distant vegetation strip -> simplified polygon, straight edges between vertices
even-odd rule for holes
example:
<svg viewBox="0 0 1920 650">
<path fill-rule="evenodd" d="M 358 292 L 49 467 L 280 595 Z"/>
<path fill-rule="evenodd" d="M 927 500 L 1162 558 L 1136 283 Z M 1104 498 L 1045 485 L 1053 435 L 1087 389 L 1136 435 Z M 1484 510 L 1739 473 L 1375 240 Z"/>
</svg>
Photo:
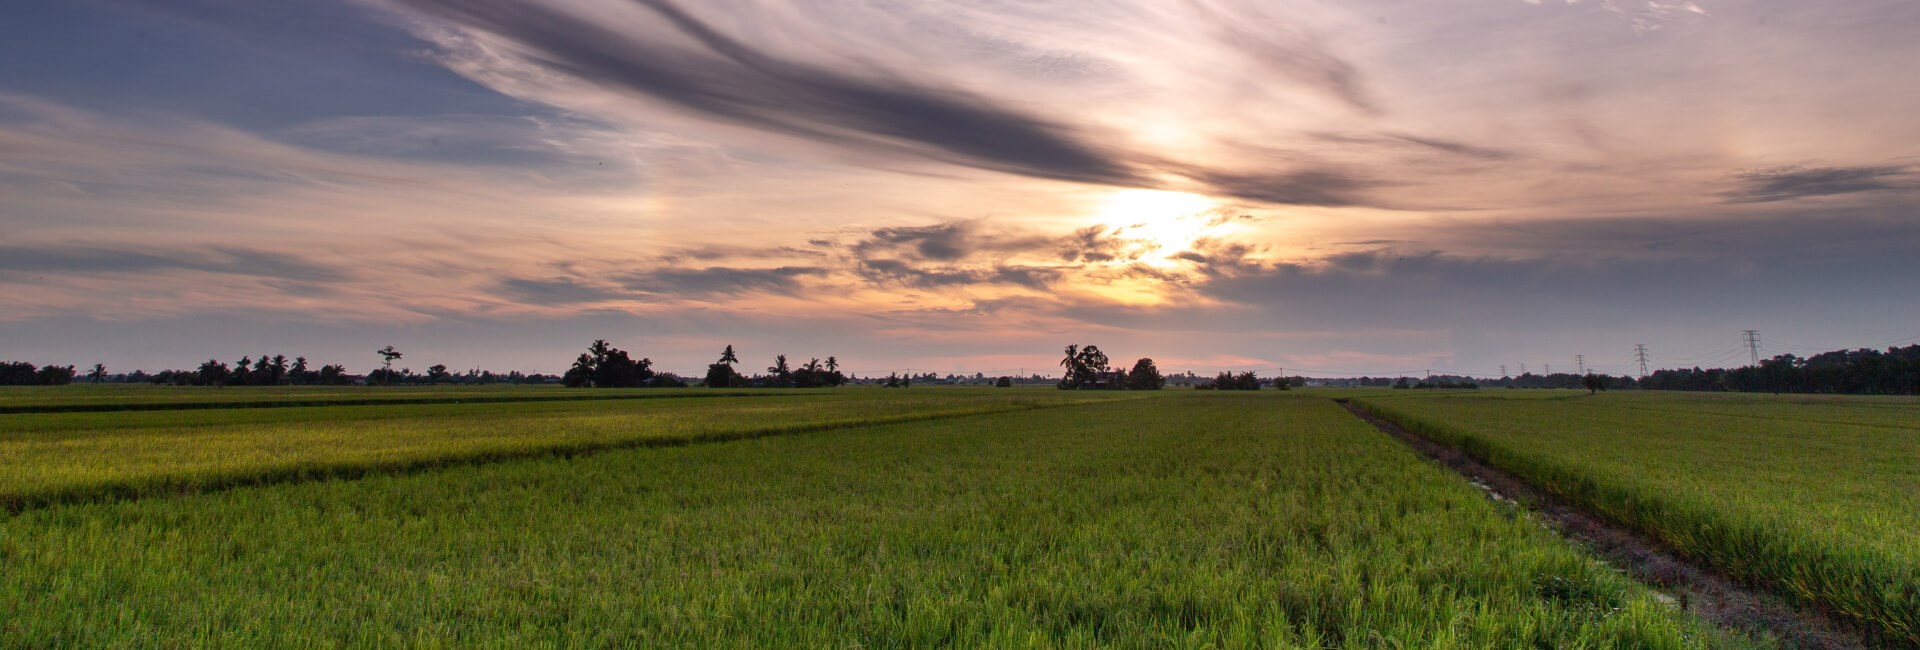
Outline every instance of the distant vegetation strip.
<svg viewBox="0 0 1920 650">
<path fill-rule="evenodd" d="M 1888 431 L 1876 423 L 1835 424 L 1767 419 L 1779 409 L 1756 403 L 1757 417 L 1718 413 L 1652 412 L 1632 407 L 1647 400 L 1672 405 L 1673 397 L 1641 394 L 1566 401 L 1448 398 L 1409 399 L 1369 398 L 1354 401 L 1375 414 L 1642 531 L 1741 580 L 1763 586 L 1801 603 L 1834 611 L 1868 625 L 1895 646 L 1920 647 L 1920 540 L 1912 532 L 1920 529 L 1920 480 L 1911 463 L 1920 453 L 1920 436 Z M 1836 403 L 1836 413 L 1818 420 L 1846 419 L 1846 403 Z"/>
<path fill-rule="evenodd" d="M 912 421 L 1083 404 L 1121 396 L 1092 397 L 1049 391 L 979 395 L 887 392 L 873 391 L 867 399 L 826 394 L 767 402 L 748 400 L 662 400 L 641 409 L 628 402 L 588 402 L 578 411 L 515 414 L 509 405 L 464 415 L 444 412 L 384 419 L 359 413 L 336 422 L 326 419 L 326 409 L 311 409 L 304 420 L 135 428 L 65 429 L 49 424 L 47 433 L 14 433 L 0 439 L 0 464 L 9 470 L 0 477 L 0 509 L 15 511 L 57 503 L 188 493 L 232 487 L 408 471 L 453 464 L 759 437 L 853 426 Z"/>
<path fill-rule="evenodd" d="M 779 395 L 787 393 L 764 391 L 698 391 L 641 389 L 649 392 L 630 392 L 612 393 L 602 392 L 537 395 L 526 394 L 508 395 L 473 395 L 441 394 L 433 397 L 381 396 L 379 388 L 338 390 L 353 391 L 350 396 L 315 398 L 269 398 L 216 401 L 169 401 L 24 404 L 0 404 L 0 415 L 56 413 L 268 408 L 466 403 L 478 404 L 489 403 L 585 401 L 715 397 L 745 397 Z"/>
<path fill-rule="evenodd" d="M 0 519 L 0 636 L 27 645 L 277 647 L 678 647 L 1545 648 L 1744 648 L 1748 641 L 1717 632 L 1365 426 L 1324 400 L 1186 392 L 1163 398 L 845 430 L 820 435 L 458 467 L 430 473 L 286 485 L 186 498 L 77 506 Z"/>
</svg>

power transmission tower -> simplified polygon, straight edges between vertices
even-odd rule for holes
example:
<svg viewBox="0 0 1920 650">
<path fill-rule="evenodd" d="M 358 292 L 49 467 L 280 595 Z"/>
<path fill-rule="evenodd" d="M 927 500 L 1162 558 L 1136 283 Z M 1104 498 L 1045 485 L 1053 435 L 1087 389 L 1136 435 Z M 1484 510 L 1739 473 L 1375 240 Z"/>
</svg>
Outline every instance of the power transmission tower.
<svg viewBox="0 0 1920 650">
<path fill-rule="evenodd" d="M 1586 375 L 1586 369 L 1584 365 L 1584 355 L 1580 354 L 1576 355 L 1577 374 L 1582 375 Z"/>
<path fill-rule="evenodd" d="M 1522 363 L 1520 365 L 1521 375 L 1525 375 L 1529 373 L 1526 368 L 1526 364 Z"/>
<path fill-rule="evenodd" d="M 1551 364 L 1544 364 L 1544 369 L 1543 371 L 1544 375 L 1549 376 L 1551 375 Z"/>
<path fill-rule="evenodd" d="M 1504 364 L 1500 364 L 1500 374 L 1503 379 L 1508 376 L 1507 370 L 1507 366 Z"/>
<path fill-rule="evenodd" d="M 1646 346 L 1645 344 L 1636 344 L 1636 356 L 1639 366 L 1639 378 L 1644 380 L 1648 375 L 1648 360 Z"/>
<path fill-rule="evenodd" d="M 1747 345 L 1750 353 L 1750 365 L 1757 366 L 1759 361 L 1759 347 L 1760 349 L 1759 330 L 1742 330 Z"/>
</svg>

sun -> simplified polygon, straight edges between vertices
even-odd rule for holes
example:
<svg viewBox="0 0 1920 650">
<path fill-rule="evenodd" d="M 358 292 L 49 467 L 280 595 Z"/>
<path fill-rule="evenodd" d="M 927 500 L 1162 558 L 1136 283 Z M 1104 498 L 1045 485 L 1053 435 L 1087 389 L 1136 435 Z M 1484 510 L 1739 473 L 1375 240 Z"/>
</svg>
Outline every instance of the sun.
<svg viewBox="0 0 1920 650">
<path fill-rule="evenodd" d="M 1213 199 L 1197 194 L 1162 190 L 1126 189 L 1112 192 L 1104 198 L 1092 216 L 1098 224 L 1106 226 L 1114 238 L 1137 243 L 1140 260 L 1155 264 L 1172 263 L 1172 256 L 1188 249 L 1199 239 L 1210 234 L 1219 227 L 1214 218 L 1221 206 Z"/>
</svg>

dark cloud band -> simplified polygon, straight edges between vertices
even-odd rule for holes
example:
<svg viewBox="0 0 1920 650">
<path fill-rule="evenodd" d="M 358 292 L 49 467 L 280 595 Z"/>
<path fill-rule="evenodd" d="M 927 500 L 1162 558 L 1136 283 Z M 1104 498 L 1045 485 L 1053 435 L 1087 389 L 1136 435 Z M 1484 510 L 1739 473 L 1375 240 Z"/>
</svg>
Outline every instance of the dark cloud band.
<svg viewBox="0 0 1920 650">
<path fill-rule="evenodd" d="M 637 93 L 713 118 L 791 135 L 849 146 L 909 150 L 922 156 L 965 165 L 1044 178 L 1117 184 L 1137 184 L 1138 176 L 1128 164 L 1090 144 L 1070 128 L 957 89 L 941 87 L 896 73 L 871 73 L 868 77 L 777 58 L 719 31 L 669 0 L 634 0 L 662 18 L 685 45 L 673 45 L 666 39 L 618 31 L 538 2 L 507 0 L 398 0 L 409 7 L 514 41 L 546 65 L 604 86 Z"/>
<path fill-rule="evenodd" d="M 1744 172 L 1736 176 L 1736 187 L 1720 195 L 1729 202 L 1738 203 L 1776 202 L 1803 198 L 1883 191 L 1920 189 L 1920 179 L 1916 179 L 1912 168 L 1907 166 L 1863 166 L 1859 167 L 1830 167 L 1818 168 L 1790 167 Z"/>
</svg>

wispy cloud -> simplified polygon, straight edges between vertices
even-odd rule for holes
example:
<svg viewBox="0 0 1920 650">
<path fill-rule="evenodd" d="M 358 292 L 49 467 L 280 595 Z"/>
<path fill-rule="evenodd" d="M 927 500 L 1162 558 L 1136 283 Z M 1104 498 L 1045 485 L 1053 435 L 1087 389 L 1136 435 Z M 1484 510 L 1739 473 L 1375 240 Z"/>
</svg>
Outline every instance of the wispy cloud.
<svg viewBox="0 0 1920 650">
<path fill-rule="evenodd" d="M 632 292 L 586 282 L 579 279 L 563 276 L 545 278 L 531 278 L 513 277 L 500 280 L 496 286 L 498 291 L 506 298 L 523 304 L 546 307 L 601 303 L 619 300 L 631 301 L 641 297 Z"/>
<path fill-rule="evenodd" d="M 1742 172 L 1735 176 L 1736 187 L 1721 194 L 1728 202 L 1745 203 L 1758 203 L 1871 192 L 1920 189 L 1920 177 L 1911 166 L 1899 165 L 1850 167 L 1810 167 L 1792 166 Z"/>
<path fill-rule="evenodd" d="M 0 274 L 28 275 L 37 274 L 89 275 L 100 274 L 147 274 L 168 271 L 190 271 L 314 282 L 327 282 L 350 278 L 351 274 L 343 269 L 306 260 L 296 254 L 216 246 L 200 248 L 157 249 L 139 246 L 51 245 L 47 246 L 0 246 Z"/>
<path fill-rule="evenodd" d="M 616 275 L 614 279 L 629 289 L 648 293 L 686 297 L 728 297 L 755 293 L 792 294 L 802 289 L 801 279 L 828 274 L 827 269 L 816 267 L 783 266 L 770 268 L 706 267 L 698 268 L 662 268 Z"/>
<path fill-rule="evenodd" d="M 1294 81 L 1319 91 L 1362 113 L 1376 115 L 1380 110 L 1358 67 L 1335 54 L 1333 48 L 1314 33 L 1264 14 L 1251 4 L 1215 5 L 1203 2 L 1190 3 L 1211 27 L 1221 43 L 1244 54 L 1265 74 Z"/>
<path fill-rule="evenodd" d="M 1244 199 L 1287 205 L 1338 206 L 1383 205 L 1369 198 L 1368 190 L 1378 187 L 1380 183 L 1365 176 L 1343 170 L 1328 168 L 1291 171 L 1259 172 L 1197 171 L 1192 173 L 1216 192 Z"/>
</svg>

